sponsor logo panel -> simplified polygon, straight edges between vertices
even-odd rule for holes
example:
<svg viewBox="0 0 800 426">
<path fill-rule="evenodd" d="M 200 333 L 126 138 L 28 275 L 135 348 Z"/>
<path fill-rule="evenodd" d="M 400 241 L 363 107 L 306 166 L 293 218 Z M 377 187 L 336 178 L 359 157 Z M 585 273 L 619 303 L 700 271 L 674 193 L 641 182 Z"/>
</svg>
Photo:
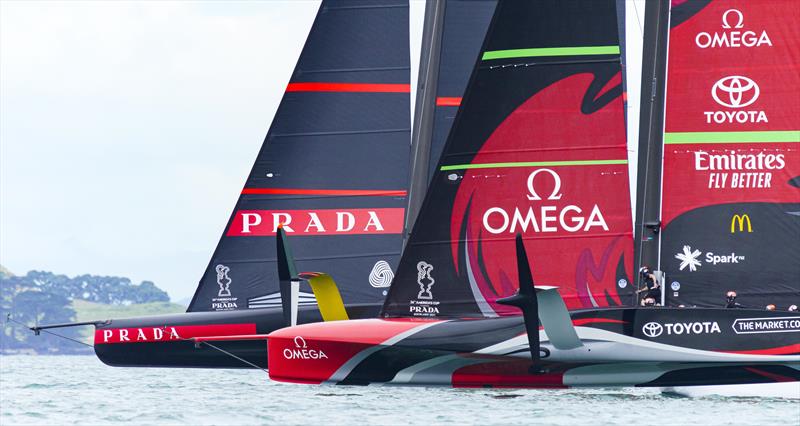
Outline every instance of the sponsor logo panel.
<svg viewBox="0 0 800 426">
<path fill-rule="evenodd" d="M 676 322 L 670 323 L 648 322 L 642 326 L 642 333 L 646 336 L 652 338 L 656 338 L 662 335 L 692 335 L 715 334 L 722 332 L 717 321 L 706 321 L 704 322 Z"/>
<path fill-rule="evenodd" d="M 415 300 L 413 299 L 409 301 L 409 313 L 415 316 L 433 317 L 439 314 L 439 308 L 440 302 L 434 299 L 432 288 L 435 283 L 435 279 L 430 275 L 434 268 L 433 266 L 425 261 L 419 261 L 417 264 L 417 272 L 418 270 L 417 283 L 420 289 Z"/>
<path fill-rule="evenodd" d="M 737 334 L 751 334 L 774 333 L 800 332 L 800 317 L 775 317 L 771 318 L 757 318 L 735 319 L 732 325 L 733 331 Z"/>
<path fill-rule="evenodd" d="M 721 16 L 721 23 L 720 28 L 709 31 L 701 31 L 697 33 L 694 39 L 696 46 L 701 49 L 710 49 L 727 48 L 742 49 L 766 47 L 772 47 L 773 45 L 768 33 L 765 29 L 757 28 L 751 28 L 745 25 L 745 15 L 741 10 L 732 8 L 724 11 Z"/>
<path fill-rule="evenodd" d="M 703 252 L 697 249 L 693 249 L 688 245 L 684 245 L 681 253 L 675 254 L 674 258 L 680 261 L 679 270 L 682 271 L 688 268 L 688 272 L 696 272 L 704 263 L 716 266 L 717 264 L 738 264 L 746 260 L 745 255 L 739 255 L 734 252 L 727 254 L 717 254 L 713 252 L 706 252 L 703 256 Z"/>
<path fill-rule="evenodd" d="M 389 263 L 384 260 L 380 260 L 376 262 L 371 271 L 368 279 L 371 286 L 375 288 L 389 288 L 394 277 L 394 274 Z"/>
<path fill-rule="evenodd" d="M 524 197 L 533 205 L 526 208 L 516 207 L 512 210 L 501 207 L 490 207 L 483 213 L 482 222 L 484 229 L 492 234 L 515 234 L 520 232 L 551 233 L 562 232 L 573 233 L 595 231 L 610 231 L 605 219 L 597 204 L 582 206 L 567 202 L 554 203 L 561 200 L 564 195 L 561 191 L 562 187 L 562 180 L 560 175 L 552 169 L 542 168 L 530 173 L 527 179 L 527 193 Z M 541 185 L 537 191 L 536 183 L 539 178 L 552 186 Z"/>
<path fill-rule="evenodd" d="M 211 309 L 217 311 L 225 311 L 238 309 L 237 303 L 238 298 L 232 296 L 230 286 L 233 282 L 229 275 L 230 269 L 227 265 L 219 264 L 215 266 L 216 276 L 216 281 L 219 288 L 217 297 L 211 299 Z"/>
<path fill-rule="evenodd" d="M 256 334 L 255 323 L 248 324 L 222 324 L 200 325 L 166 326 L 119 328 L 100 328 L 95 331 L 95 344 L 120 343 L 136 343 L 182 341 L 193 337 Z"/>
<path fill-rule="evenodd" d="M 746 76 L 738 75 L 730 75 L 721 78 L 714 83 L 710 92 L 713 99 L 717 104 L 726 109 L 707 111 L 703 112 L 706 124 L 714 124 L 737 123 L 741 124 L 754 123 L 769 123 L 766 111 L 759 109 L 743 109 L 754 104 L 759 98 L 761 90 L 758 84 L 752 79 Z"/>
<path fill-rule="evenodd" d="M 752 223 L 749 214 L 736 214 L 732 216 L 730 227 L 730 233 L 733 234 L 737 232 L 744 232 L 751 233 L 753 232 Z"/>
<path fill-rule="evenodd" d="M 290 360 L 302 359 L 303 360 L 313 360 L 328 359 L 328 357 L 323 350 L 309 347 L 305 339 L 301 336 L 297 336 L 293 339 L 294 347 L 292 348 L 288 347 L 283 349 L 283 355 L 285 359 Z"/>
<path fill-rule="evenodd" d="M 401 234 L 403 229 L 404 213 L 404 208 L 377 208 L 373 209 L 330 209 L 308 210 L 238 210 L 226 235 L 231 236 L 274 236 L 281 225 L 287 234 L 299 236 L 330 235 L 391 234 Z"/>
<path fill-rule="evenodd" d="M 700 149 L 693 152 L 694 170 L 707 175 L 707 189 L 750 189 L 771 188 L 774 180 L 773 172 L 785 170 L 786 164 L 786 158 L 784 153 L 770 153 L 765 149 L 754 148 L 745 150 L 708 150 Z M 754 151 L 761 151 L 756 154 Z"/>
</svg>

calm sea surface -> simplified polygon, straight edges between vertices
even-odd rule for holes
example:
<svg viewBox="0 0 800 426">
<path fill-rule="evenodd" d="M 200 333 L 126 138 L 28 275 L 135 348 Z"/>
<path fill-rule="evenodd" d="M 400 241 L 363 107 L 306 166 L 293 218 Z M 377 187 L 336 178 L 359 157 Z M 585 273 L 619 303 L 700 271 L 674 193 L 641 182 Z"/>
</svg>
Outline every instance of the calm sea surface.
<svg viewBox="0 0 800 426">
<path fill-rule="evenodd" d="M 470 390 L 427 388 L 312 386 L 271 383 L 264 372 L 256 370 L 136 369 L 107 367 L 92 356 L 0 356 L 0 424 L 226 424 L 359 424 L 521 424 L 592 425 L 687 424 L 701 426 L 721 424 L 800 425 L 800 401 L 795 399 L 726 397 L 712 396 L 691 398 L 663 395 L 657 390 L 639 389 L 531 390 Z"/>
</svg>

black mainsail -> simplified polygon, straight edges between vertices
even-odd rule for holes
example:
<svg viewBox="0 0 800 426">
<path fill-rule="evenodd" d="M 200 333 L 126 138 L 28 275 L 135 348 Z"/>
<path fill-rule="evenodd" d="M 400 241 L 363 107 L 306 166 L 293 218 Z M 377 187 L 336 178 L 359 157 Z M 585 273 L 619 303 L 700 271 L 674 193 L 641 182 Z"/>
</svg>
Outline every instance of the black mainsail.
<svg viewBox="0 0 800 426">
<path fill-rule="evenodd" d="M 532 264 L 548 266 L 537 270 L 537 282 L 559 286 L 570 308 L 625 305 L 633 302 L 629 273 L 632 263 L 632 240 L 619 45 L 615 2 L 571 2 L 502 2 L 498 6 L 461 105 L 383 310 L 386 316 L 496 316 L 516 313 L 514 309 L 495 304 L 496 299 L 510 295 L 517 287 L 514 254 L 514 233 L 523 233 Z"/>
<path fill-rule="evenodd" d="M 224 232 L 195 293 L 189 312 L 281 307 L 276 263 L 275 234 L 280 223 L 290 236 L 299 270 L 327 270 L 336 278 L 346 303 L 380 303 L 391 280 L 402 246 L 402 236 L 408 184 L 410 125 L 410 93 L 408 2 L 403 0 L 341 0 L 323 1 L 277 113 Z M 300 305 L 316 303 L 309 288 L 301 288 Z"/>
</svg>

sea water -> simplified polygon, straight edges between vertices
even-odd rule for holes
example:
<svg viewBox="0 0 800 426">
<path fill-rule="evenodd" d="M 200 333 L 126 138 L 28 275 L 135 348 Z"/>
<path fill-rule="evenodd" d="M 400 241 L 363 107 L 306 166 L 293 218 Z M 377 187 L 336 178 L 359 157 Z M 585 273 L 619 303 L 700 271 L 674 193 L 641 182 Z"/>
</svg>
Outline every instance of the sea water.
<svg viewBox="0 0 800 426">
<path fill-rule="evenodd" d="M 690 398 L 666 394 L 657 389 L 628 388 L 620 389 L 512 390 L 361 386 L 309 386 L 270 382 L 262 370 L 228 370 L 116 368 L 106 366 L 92 356 L 0 356 L 0 424 L 192 424 L 301 424 L 330 425 L 411 424 L 416 425 L 457 424 L 504 425 L 508 424 L 599 425 L 687 424 L 696 425 L 741 424 L 764 425 L 800 425 L 800 400 L 783 398 L 710 396 Z"/>
</svg>

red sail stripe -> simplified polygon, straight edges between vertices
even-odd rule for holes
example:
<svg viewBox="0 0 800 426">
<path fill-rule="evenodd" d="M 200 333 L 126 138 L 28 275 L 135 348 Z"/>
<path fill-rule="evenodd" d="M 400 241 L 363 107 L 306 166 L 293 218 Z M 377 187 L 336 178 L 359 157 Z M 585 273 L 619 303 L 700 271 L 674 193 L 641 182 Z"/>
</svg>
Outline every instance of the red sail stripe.
<svg viewBox="0 0 800 426">
<path fill-rule="evenodd" d="M 778 347 L 766 349 L 748 350 L 736 351 L 719 351 L 721 352 L 737 354 L 764 355 L 783 355 L 800 353 L 800 344 L 794 344 L 786 346 Z"/>
<path fill-rule="evenodd" d="M 462 99 L 461 97 L 437 97 L 436 100 L 436 106 L 460 106 Z"/>
<path fill-rule="evenodd" d="M 286 92 L 361 92 L 384 93 L 410 93 L 410 84 L 392 84 L 370 83 L 341 83 L 319 82 L 303 82 L 299 83 L 290 83 L 287 85 Z"/>
<path fill-rule="evenodd" d="M 282 195 L 314 195 L 337 196 L 407 196 L 407 191 L 403 190 L 343 190 L 321 189 L 276 188 L 244 188 L 240 194 Z"/>
</svg>

